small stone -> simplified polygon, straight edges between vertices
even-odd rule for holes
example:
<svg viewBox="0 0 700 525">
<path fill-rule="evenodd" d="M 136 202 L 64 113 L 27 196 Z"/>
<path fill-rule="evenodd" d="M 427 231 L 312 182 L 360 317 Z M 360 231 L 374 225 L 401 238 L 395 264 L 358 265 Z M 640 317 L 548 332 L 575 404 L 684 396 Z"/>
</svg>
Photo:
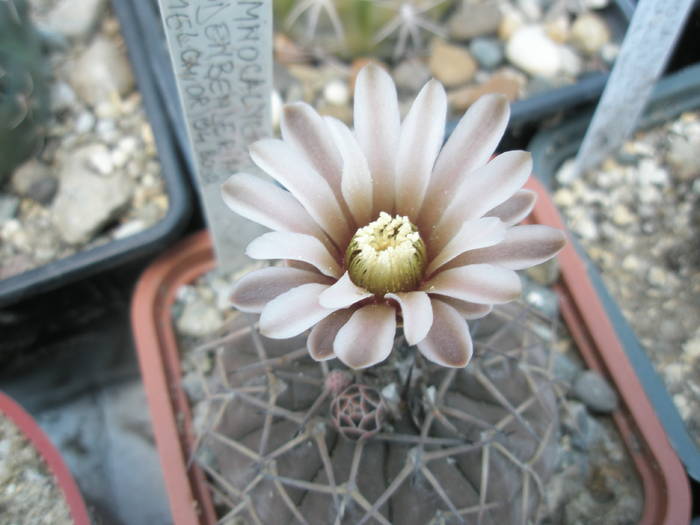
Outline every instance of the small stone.
<svg viewBox="0 0 700 525">
<path fill-rule="evenodd" d="M 568 388 L 572 387 L 576 378 L 582 370 L 582 367 L 564 354 L 557 352 L 554 355 L 554 365 L 553 369 L 554 377 L 563 383 Z"/>
<path fill-rule="evenodd" d="M 436 38 L 432 47 L 432 53 L 429 62 L 429 67 L 434 77 L 447 87 L 454 87 L 465 84 L 471 80 L 477 70 L 477 66 L 476 62 L 468 51 L 464 48 L 452 45 Z"/>
<path fill-rule="evenodd" d="M 134 220 L 125 223 L 116 228 L 113 232 L 112 235 L 114 239 L 120 239 L 131 236 L 144 230 L 147 228 L 147 224 L 140 220 Z"/>
<path fill-rule="evenodd" d="M 489 0 L 478 3 L 461 3 L 459 8 L 450 18 L 447 24 L 449 35 L 452 39 L 465 41 L 477 37 L 496 32 L 501 24 L 502 14 L 498 1 Z"/>
<path fill-rule="evenodd" d="M 669 149 L 666 158 L 667 163 L 673 168 L 672 174 L 679 180 L 683 181 L 688 180 L 692 180 L 700 176 L 700 134 L 692 137 L 680 135 L 671 135 L 669 138 Z"/>
<path fill-rule="evenodd" d="M 130 65 L 123 52 L 119 50 L 113 42 L 99 35 L 69 68 L 71 72 L 71 84 L 82 100 L 93 106 L 105 101 L 109 102 L 111 97 L 115 95 L 123 96 L 129 93 L 133 87 L 134 81 Z"/>
<path fill-rule="evenodd" d="M 623 269 L 629 272 L 638 273 L 643 267 L 642 263 L 638 257 L 632 254 L 629 254 L 623 259 L 622 264 Z"/>
<path fill-rule="evenodd" d="M 52 205 L 53 221 L 63 239 L 70 244 L 77 244 L 88 241 L 101 228 L 120 213 L 129 202 L 133 191 L 133 186 L 129 179 L 117 173 L 109 176 L 95 174 L 90 167 L 90 160 L 96 152 L 100 150 L 101 146 L 87 146 L 72 153 L 61 168 L 59 191 Z"/>
<path fill-rule="evenodd" d="M 586 9 L 593 10 L 600 10 L 606 8 L 609 4 L 610 0 L 583 0 L 583 5 Z"/>
<path fill-rule="evenodd" d="M 523 278 L 523 289 L 522 296 L 525 302 L 544 314 L 549 318 L 554 318 L 558 315 L 559 309 L 559 300 L 557 294 L 550 288 L 541 285 L 528 278 Z"/>
<path fill-rule="evenodd" d="M 177 319 L 176 324 L 177 328 L 182 334 L 197 337 L 205 336 L 213 333 L 220 329 L 223 325 L 224 321 L 222 314 L 212 305 L 198 298 L 197 298 L 185 304 L 181 316 Z"/>
<path fill-rule="evenodd" d="M 76 104 L 77 98 L 75 93 L 67 82 L 58 81 L 53 83 L 51 86 L 51 99 L 50 97 L 51 110 L 56 113 L 61 113 L 72 108 Z"/>
<path fill-rule="evenodd" d="M 505 8 L 498 29 L 498 36 L 504 42 L 509 40 L 516 31 L 522 27 L 525 23 L 523 15 L 519 11 L 508 4 L 505 4 Z"/>
<path fill-rule="evenodd" d="M 559 185 L 567 185 L 571 183 L 577 179 L 577 175 L 576 164 L 575 159 L 571 158 L 564 161 L 556 173 L 555 178 Z"/>
<path fill-rule="evenodd" d="M 108 148 L 101 144 L 92 147 L 88 161 L 88 165 L 98 173 L 105 175 L 109 175 L 114 169 L 114 165 Z"/>
<path fill-rule="evenodd" d="M 570 37 L 571 26 L 570 23 L 569 18 L 565 13 L 548 20 L 545 24 L 545 30 L 548 36 L 555 42 L 562 44 L 568 41 Z"/>
<path fill-rule="evenodd" d="M 517 7 L 525 16 L 530 22 L 536 22 L 542 18 L 542 8 L 538 0 L 516 0 Z"/>
<path fill-rule="evenodd" d="M 470 43 L 469 50 L 472 55 L 481 66 L 483 69 L 494 69 L 502 63 L 504 58 L 502 46 L 497 39 L 479 37 L 481 38 L 474 38 Z"/>
<path fill-rule="evenodd" d="M 105 7 L 105 0 L 61 0 L 54 6 L 48 14 L 46 24 L 49 29 L 71 39 L 82 40 L 88 37 L 96 27 Z"/>
<path fill-rule="evenodd" d="M 410 93 L 416 93 L 422 88 L 424 84 L 430 80 L 431 76 L 430 70 L 424 61 L 416 56 L 402 61 L 394 68 L 392 75 L 399 91 L 403 90 Z"/>
<path fill-rule="evenodd" d="M 453 109 L 459 111 L 464 111 L 483 95 L 493 93 L 503 94 L 510 101 L 517 99 L 522 90 L 525 80 L 521 75 L 508 71 L 493 74 L 487 81 L 480 85 L 476 86 L 468 86 L 448 92 L 448 101 Z"/>
<path fill-rule="evenodd" d="M 592 56 L 598 53 L 604 45 L 610 41 L 610 31 L 605 22 L 600 16 L 592 13 L 583 13 L 577 17 L 572 26 L 571 31 L 571 40 L 572 44 L 585 53 Z"/>
<path fill-rule="evenodd" d="M 576 198 L 574 194 L 570 189 L 566 188 L 559 188 L 554 195 L 554 202 L 560 207 L 567 208 L 573 206 L 576 202 Z"/>
<path fill-rule="evenodd" d="M 31 159 L 20 166 L 13 172 L 11 180 L 11 187 L 13 192 L 22 197 L 27 197 L 32 185 L 51 176 L 51 170 L 47 165 L 35 159 Z"/>
<path fill-rule="evenodd" d="M 91 131 L 96 121 L 95 117 L 92 112 L 85 111 L 80 113 L 80 114 L 76 120 L 74 128 L 75 132 L 79 134 L 83 134 Z"/>
<path fill-rule="evenodd" d="M 506 46 L 506 56 L 509 61 L 533 76 L 552 77 L 556 76 L 561 66 L 561 56 L 559 46 L 548 37 L 541 26 L 530 25 L 518 29 L 512 36 Z"/>
<path fill-rule="evenodd" d="M 346 83 L 340 80 L 334 80 L 325 85 L 323 92 L 324 99 L 330 104 L 342 106 L 343 105 L 347 105 L 350 99 L 350 95 L 348 87 Z"/>
<path fill-rule="evenodd" d="M 612 219 L 615 224 L 619 226 L 626 226 L 631 224 L 637 222 L 637 218 L 625 205 L 621 204 L 617 204 L 613 209 Z"/>
<path fill-rule="evenodd" d="M 610 413 L 617 409 L 618 405 L 617 394 L 600 374 L 591 370 L 587 370 L 578 375 L 575 381 L 573 391 L 574 396 L 586 405 L 590 409 L 596 412 L 605 413 Z"/>
<path fill-rule="evenodd" d="M 613 42 L 608 42 L 601 47 L 600 51 L 600 55 L 607 66 L 612 66 L 619 54 L 620 48 L 618 44 Z"/>
<path fill-rule="evenodd" d="M 571 77 L 576 78 L 583 72 L 583 62 L 580 56 L 570 47 L 563 45 L 559 47 L 561 66 L 560 65 L 561 72 Z"/>
<path fill-rule="evenodd" d="M 664 287 L 667 283 L 668 279 L 666 273 L 661 267 L 656 266 L 649 269 L 648 274 L 648 280 L 651 285 L 658 287 Z"/>
<path fill-rule="evenodd" d="M 15 217 L 15 215 L 19 207 L 20 202 L 20 198 L 13 195 L 5 194 L 0 194 L 0 223 L 7 221 Z"/>
</svg>

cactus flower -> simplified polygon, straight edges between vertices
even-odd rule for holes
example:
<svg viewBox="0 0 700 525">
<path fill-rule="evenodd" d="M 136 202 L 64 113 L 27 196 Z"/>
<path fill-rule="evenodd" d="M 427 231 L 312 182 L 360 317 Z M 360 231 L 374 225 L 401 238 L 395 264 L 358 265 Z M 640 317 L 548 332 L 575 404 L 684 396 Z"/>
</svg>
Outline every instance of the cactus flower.
<svg viewBox="0 0 700 525">
<path fill-rule="evenodd" d="M 281 123 L 282 139 L 262 139 L 251 146 L 252 161 L 285 188 L 250 174 L 237 173 L 223 184 L 223 199 L 233 211 L 272 230 L 253 240 L 246 251 L 252 259 L 285 261 L 285 265 L 268 267 L 248 273 L 233 286 L 232 302 L 240 311 L 260 313 L 260 333 L 271 338 L 289 338 L 311 329 L 307 342 L 309 353 L 316 361 L 337 358 L 351 368 L 366 368 L 387 359 L 393 349 L 396 329 L 401 324 L 407 344 L 415 345 L 426 359 L 447 367 L 466 367 L 473 353 L 468 321 L 488 315 L 493 305 L 512 301 L 520 295 L 521 283 L 516 271 L 550 260 L 566 242 L 561 231 L 540 225 L 517 225 L 533 208 L 536 194 L 522 188 L 532 169 L 530 153 L 511 150 L 490 159 L 508 123 L 509 104 L 502 96 L 486 95 L 472 105 L 443 146 L 447 104 L 444 87 L 435 80 L 428 81 L 401 122 L 394 82 L 382 68 L 370 64 L 357 75 L 354 104 L 354 132 L 335 118 L 322 117 L 303 102 L 286 106 Z"/>
</svg>

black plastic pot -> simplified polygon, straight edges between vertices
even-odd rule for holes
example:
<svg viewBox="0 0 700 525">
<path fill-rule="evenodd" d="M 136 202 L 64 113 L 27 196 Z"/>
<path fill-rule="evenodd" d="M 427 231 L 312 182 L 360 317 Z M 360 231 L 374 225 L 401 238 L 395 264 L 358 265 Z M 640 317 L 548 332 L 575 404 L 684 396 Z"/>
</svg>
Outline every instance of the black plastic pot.
<svg viewBox="0 0 700 525">
<path fill-rule="evenodd" d="M 586 263 L 589 275 L 623 346 L 673 446 L 691 477 L 700 482 L 700 450 L 688 431 L 663 382 L 621 311 L 604 284 L 599 271 L 578 243 L 576 247 Z M 533 155 L 536 176 L 550 189 L 556 186 L 554 176 L 562 163 L 576 154 L 592 116 L 592 110 L 556 127 L 540 132 L 530 144 L 529 149 Z M 658 83 L 645 113 L 639 125 L 639 129 L 652 127 L 668 120 L 685 111 L 700 108 L 700 63 L 666 77 Z"/>
<path fill-rule="evenodd" d="M 191 206 L 188 183 L 184 175 L 176 145 L 156 84 L 155 73 L 151 67 L 140 32 L 129 17 L 122 1 L 114 0 L 114 7 L 120 19 L 122 32 L 125 40 L 146 113 L 153 131 L 168 195 L 169 206 L 165 217 L 155 225 L 137 234 L 77 253 L 73 255 L 0 281 L 0 307 L 5 307 L 44 292 L 58 288 L 134 260 L 153 254 L 166 246 L 181 234 L 190 216 Z"/>
<path fill-rule="evenodd" d="M 188 139 L 166 43 L 159 12 L 157 0 L 120 0 L 119 3 L 129 7 L 132 11 L 131 16 L 141 29 L 151 66 L 156 75 L 158 87 L 163 97 L 169 117 L 174 124 L 174 131 L 185 156 L 191 164 Z M 595 100 L 600 96 L 610 73 L 598 72 L 585 75 L 576 83 L 546 91 L 512 103 L 511 108 L 511 118 L 509 127 L 511 131 L 529 124 L 534 125 L 555 114 Z M 614 39 L 621 42 L 634 10 L 633 0 L 614 0 L 602 13 L 610 25 Z M 502 145 L 510 147 L 520 147 L 517 137 L 507 137 Z M 450 133 L 456 122 L 448 123 L 447 133 Z"/>
</svg>

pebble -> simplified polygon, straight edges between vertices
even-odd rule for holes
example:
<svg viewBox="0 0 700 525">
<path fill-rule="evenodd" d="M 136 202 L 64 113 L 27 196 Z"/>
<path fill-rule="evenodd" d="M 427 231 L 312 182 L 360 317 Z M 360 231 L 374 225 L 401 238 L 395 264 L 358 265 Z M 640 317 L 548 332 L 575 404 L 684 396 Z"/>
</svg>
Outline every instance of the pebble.
<svg viewBox="0 0 700 525">
<path fill-rule="evenodd" d="M 694 179 L 700 177 L 700 134 L 695 136 L 673 135 L 669 136 L 669 149 L 666 155 L 666 160 L 673 169 L 672 173 L 677 180 L 685 181 Z"/>
<path fill-rule="evenodd" d="M 20 199 L 14 195 L 4 194 L 0 194 L 0 223 L 3 223 L 9 220 L 14 218 L 18 209 L 20 203 Z"/>
<path fill-rule="evenodd" d="M 104 175 L 110 175 L 114 169 L 114 165 L 111 156 L 110 152 L 107 147 L 102 144 L 98 144 L 91 147 L 90 150 L 89 156 L 87 160 L 88 165 L 98 173 Z"/>
<path fill-rule="evenodd" d="M 117 173 L 110 176 L 96 174 L 90 167 L 90 161 L 95 153 L 102 150 L 99 146 L 87 146 L 72 153 L 62 167 L 59 179 L 60 183 L 58 191 L 52 206 L 54 224 L 62 238 L 69 244 L 78 244 L 88 240 L 128 205 L 134 188 L 129 179 Z"/>
<path fill-rule="evenodd" d="M 637 217 L 630 211 L 628 207 L 623 204 L 618 204 L 614 206 L 612 214 L 612 219 L 615 224 L 619 226 L 627 226 L 633 223 L 637 222 Z"/>
<path fill-rule="evenodd" d="M 582 372 L 582 366 L 571 359 L 564 354 L 558 352 L 554 354 L 554 360 L 553 373 L 555 378 L 562 382 L 568 389 L 572 388 L 576 377 Z"/>
<path fill-rule="evenodd" d="M 177 329 L 184 334 L 195 337 L 202 337 L 213 333 L 222 328 L 224 321 L 223 316 L 216 307 L 199 298 L 197 298 L 189 302 L 185 303 L 182 313 L 176 322 Z"/>
<path fill-rule="evenodd" d="M 457 10 L 450 18 L 448 22 L 448 31 L 451 38 L 464 41 L 496 32 L 500 26 L 503 15 L 498 1 L 494 0 L 488 0 L 478 3 L 470 3 L 462 2 Z"/>
<path fill-rule="evenodd" d="M 657 266 L 653 266 L 655 267 L 650 268 L 648 274 L 648 280 L 651 285 L 658 287 L 663 287 L 667 284 L 668 280 L 666 273 L 663 269 Z"/>
<path fill-rule="evenodd" d="M 61 81 L 52 83 L 50 93 L 51 93 L 50 102 L 51 110 L 56 113 L 61 113 L 71 108 L 75 105 L 77 98 L 75 93 L 68 83 Z"/>
<path fill-rule="evenodd" d="M 324 98 L 329 104 L 338 105 L 348 105 L 350 98 L 350 94 L 347 83 L 341 80 L 333 80 L 324 86 L 323 93 Z"/>
<path fill-rule="evenodd" d="M 508 41 L 518 29 L 520 29 L 525 23 L 523 15 L 516 9 L 509 4 L 504 4 L 504 10 L 498 29 L 498 36 L 503 41 Z"/>
<path fill-rule="evenodd" d="M 582 402 L 590 409 L 596 412 L 603 413 L 610 413 L 617 409 L 618 405 L 617 394 L 603 377 L 595 371 L 587 370 L 578 375 L 574 383 L 573 391 L 573 395 Z"/>
<path fill-rule="evenodd" d="M 106 4 L 106 0 L 60 0 L 51 10 L 48 14 L 46 23 L 48 28 L 70 39 L 83 40 L 90 36 L 95 28 L 105 8 Z"/>
<path fill-rule="evenodd" d="M 568 75 L 573 78 L 577 78 L 583 71 L 583 62 L 580 56 L 569 46 L 561 45 L 559 49 L 561 65 L 560 66 L 561 73 Z"/>
<path fill-rule="evenodd" d="M 470 53 L 474 57 L 481 67 L 488 70 L 494 69 L 502 63 L 504 58 L 503 50 L 501 44 L 497 39 L 479 37 L 481 38 L 475 38 L 470 42 L 469 49 Z"/>
<path fill-rule="evenodd" d="M 562 14 L 551 19 L 545 22 L 545 30 L 548 36 L 555 42 L 562 44 L 567 42 L 570 38 L 571 26 L 569 18 L 566 14 Z"/>
<path fill-rule="evenodd" d="M 516 30 L 506 45 L 506 56 L 510 62 L 534 76 L 555 77 L 561 68 L 561 55 L 559 46 L 549 38 L 541 26 L 529 25 Z"/>
<path fill-rule="evenodd" d="M 92 130 L 95 124 L 96 119 L 93 113 L 88 111 L 83 111 L 85 112 L 80 113 L 76 120 L 74 128 L 77 134 L 82 134 L 87 133 Z"/>
<path fill-rule="evenodd" d="M 603 46 L 610 41 L 610 31 L 604 20 L 599 16 L 593 13 L 583 13 L 576 18 L 571 28 L 571 43 L 585 54 L 592 55 L 599 53 Z"/>
<path fill-rule="evenodd" d="M 511 101 L 517 99 L 526 81 L 522 74 L 518 74 L 507 70 L 492 75 L 487 81 L 477 86 L 467 86 L 453 90 L 448 93 L 448 100 L 452 108 L 457 111 L 464 111 L 483 95 L 491 93 L 497 93 L 505 95 Z"/>
<path fill-rule="evenodd" d="M 422 88 L 424 84 L 430 80 L 431 76 L 430 70 L 423 60 L 417 57 L 413 57 L 401 61 L 393 70 L 392 75 L 399 91 L 403 90 L 409 93 L 416 93 Z"/>
<path fill-rule="evenodd" d="M 123 52 L 110 40 L 98 35 L 84 52 L 72 63 L 66 67 L 71 71 L 70 77 L 72 86 L 83 101 L 93 106 L 111 99 L 115 94 L 123 96 L 130 92 L 134 85 L 134 81 L 129 62 Z"/>
<path fill-rule="evenodd" d="M 471 80 L 476 72 L 477 68 L 476 62 L 469 52 L 464 48 L 449 44 L 437 38 L 433 43 L 432 50 L 429 62 L 429 68 L 435 78 L 448 88 L 459 86 L 465 84 Z"/>
<path fill-rule="evenodd" d="M 125 223 L 116 228 L 112 234 L 114 239 L 121 239 L 135 234 L 145 230 L 148 226 L 144 221 L 140 220 L 134 220 Z"/>
<path fill-rule="evenodd" d="M 12 175 L 11 182 L 11 190 L 21 197 L 30 197 L 42 203 L 46 198 L 46 195 L 38 199 L 32 194 L 35 187 L 43 185 L 43 181 L 50 180 L 54 181 L 55 186 L 55 180 L 51 173 L 51 169 L 45 164 L 35 159 L 31 159 L 16 169 Z"/>
</svg>

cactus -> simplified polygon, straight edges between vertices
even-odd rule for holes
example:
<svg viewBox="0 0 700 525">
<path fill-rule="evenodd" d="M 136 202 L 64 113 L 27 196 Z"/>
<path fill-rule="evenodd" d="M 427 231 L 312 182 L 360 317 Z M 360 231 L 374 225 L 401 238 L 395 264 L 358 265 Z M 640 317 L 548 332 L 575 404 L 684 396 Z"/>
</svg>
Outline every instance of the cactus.
<svg viewBox="0 0 700 525">
<path fill-rule="evenodd" d="M 335 53 L 345 58 L 354 58 L 367 55 L 398 59 L 410 52 L 423 50 L 423 34 L 443 34 L 437 22 L 453 4 L 452 0 L 275 0 L 274 9 L 278 30 L 289 32 L 300 43 Z"/>
<path fill-rule="evenodd" d="M 447 523 L 531 523 L 543 506 L 544 484 L 553 471 L 557 455 L 558 403 L 552 377 L 553 354 L 549 341 L 540 336 L 545 320 L 519 303 L 498 308 L 474 330 L 476 355 L 466 369 L 446 369 L 429 363 L 398 337 L 390 359 L 373 368 L 353 372 L 329 368 L 334 362 L 314 362 L 307 353 L 303 339 L 271 340 L 258 335 L 254 318 L 240 313 L 233 318 L 230 335 L 194 350 L 185 362 L 214 365 L 194 373 L 203 381 L 194 410 L 198 437 L 193 455 L 207 474 L 222 523 L 372 523 L 412 525 Z"/>
<path fill-rule="evenodd" d="M 40 147 L 44 132 L 44 125 L 48 115 L 48 90 L 45 65 L 42 55 L 39 37 L 30 20 L 28 7 L 25 0 L 1 0 L 0 5 L 0 180 Z"/>
</svg>

